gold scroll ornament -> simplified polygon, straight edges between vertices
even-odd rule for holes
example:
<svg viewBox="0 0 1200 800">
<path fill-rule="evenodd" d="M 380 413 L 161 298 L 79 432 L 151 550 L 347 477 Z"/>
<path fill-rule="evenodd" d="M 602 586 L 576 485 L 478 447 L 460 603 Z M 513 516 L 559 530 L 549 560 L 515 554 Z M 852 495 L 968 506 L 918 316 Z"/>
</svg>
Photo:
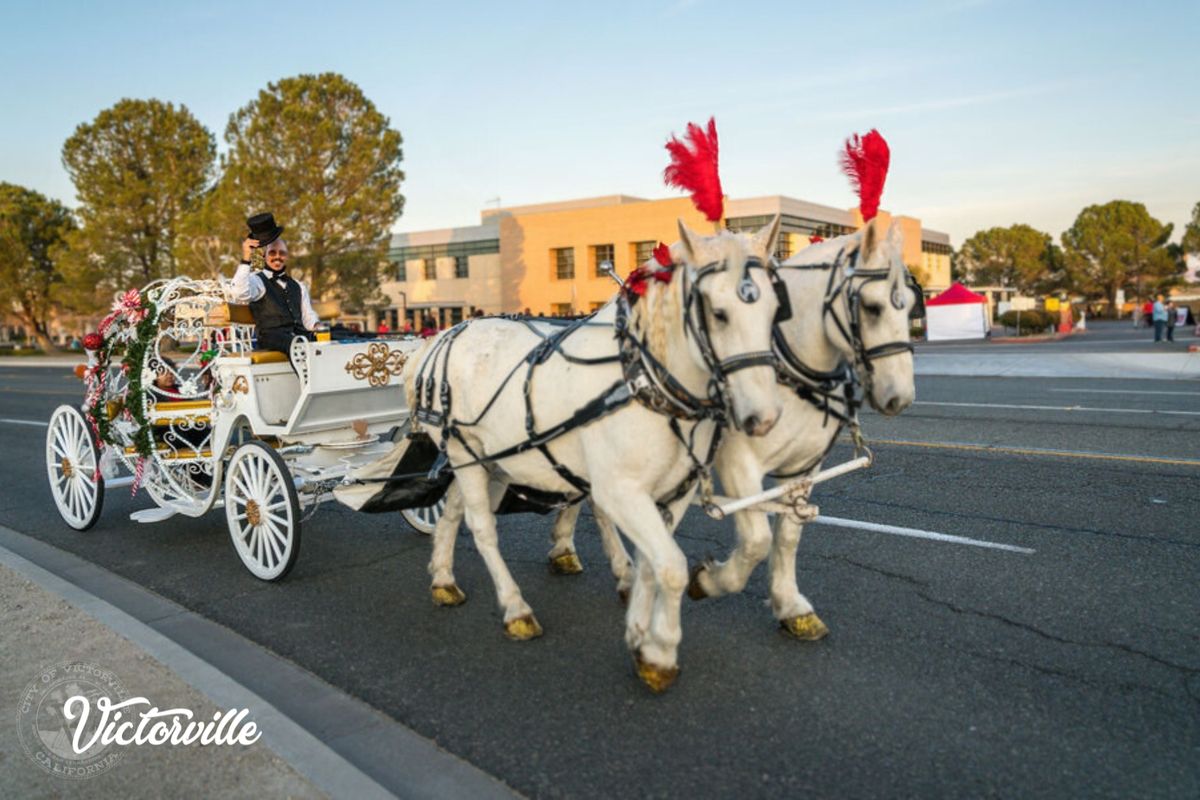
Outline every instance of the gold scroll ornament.
<svg viewBox="0 0 1200 800">
<path fill-rule="evenodd" d="M 345 370 L 358 380 L 367 380 L 370 386 L 376 387 L 388 384 L 391 375 L 400 375 L 408 356 L 399 350 L 389 350 L 386 343 L 376 342 L 370 344 L 366 353 L 358 353 L 345 366 Z"/>
</svg>

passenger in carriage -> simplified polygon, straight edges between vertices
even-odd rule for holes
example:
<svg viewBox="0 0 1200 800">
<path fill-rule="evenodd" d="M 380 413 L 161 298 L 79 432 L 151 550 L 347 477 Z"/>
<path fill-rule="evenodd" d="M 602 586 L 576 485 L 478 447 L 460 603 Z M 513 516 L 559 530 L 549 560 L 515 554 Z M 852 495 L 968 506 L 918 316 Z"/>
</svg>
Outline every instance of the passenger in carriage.
<svg viewBox="0 0 1200 800">
<path fill-rule="evenodd" d="M 289 352 L 291 342 L 297 335 L 314 341 L 314 330 L 320 321 L 313 307 L 308 288 L 287 274 L 288 247 L 281 237 L 284 228 L 276 224 L 272 213 L 252 215 L 247 221 L 251 233 L 242 243 L 242 260 L 232 280 L 231 302 L 249 305 L 257 327 L 257 349 Z M 254 249 L 264 247 L 266 269 L 256 273 L 251 270 L 251 257 Z"/>
</svg>

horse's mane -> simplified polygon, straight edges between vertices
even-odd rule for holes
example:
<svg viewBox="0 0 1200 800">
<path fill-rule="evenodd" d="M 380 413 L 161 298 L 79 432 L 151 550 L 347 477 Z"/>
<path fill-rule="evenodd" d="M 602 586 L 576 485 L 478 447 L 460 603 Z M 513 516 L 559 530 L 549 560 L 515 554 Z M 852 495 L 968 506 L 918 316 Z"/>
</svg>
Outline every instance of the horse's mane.
<svg viewBox="0 0 1200 800">
<path fill-rule="evenodd" d="M 841 251 L 857 243 L 856 241 L 860 236 L 860 232 L 855 232 L 810 245 L 788 259 L 784 262 L 784 266 L 802 266 L 832 262 Z"/>
<path fill-rule="evenodd" d="M 665 364 L 668 351 L 668 326 L 674 321 L 682 322 L 682 290 L 683 278 L 680 272 L 688 267 L 678 266 L 670 282 L 666 283 L 653 279 L 647 280 L 647 292 L 633 306 L 630 317 L 630 330 L 644 342 L 654 358 Z M 653 269 L 655 264 L 648 262 L 648 268 Z"/>
</svg>

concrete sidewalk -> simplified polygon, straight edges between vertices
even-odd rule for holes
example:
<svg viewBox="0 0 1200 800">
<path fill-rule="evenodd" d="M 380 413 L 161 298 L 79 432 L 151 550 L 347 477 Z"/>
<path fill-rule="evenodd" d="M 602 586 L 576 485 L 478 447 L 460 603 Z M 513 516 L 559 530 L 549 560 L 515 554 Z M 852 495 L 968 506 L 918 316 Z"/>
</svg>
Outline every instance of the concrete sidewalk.
<svg viewBox="0 0 1200 800">
<path fill-rule="evenodd" d="M 1143 353 L 1133 352 L 1048 352 L 1044 353 L 980 352 L 963 353 L 923 352 L 917 349 L 914 367 L 917 375 L 995 377 L 1104 378 L 1179 380 L 1200 380 L 1200 352 Z"/>
<path fill-rule="evenodd" d="M 15 719 L 24 691 L 47 667 L 71 661 L 93 662 L 117 675 L 131 696 L 145 696 L 160 708 L 187 708 L 195 713 L 197 719 L 208 720 L 221 709 L 146 652 L 76 607 L 0 563 L 0 607 L 3 611 L 0 639 L 0 795 L 16 798 L 85 797 L 157 798 L 166 797 L 215 797 L 256 799 L 266 797 L 320 798 L 326 796 L 260 741 L 251 746 L 134 746 L 121 748 L 121 762 L 91 778 L 71 779 L 50 775 L 30 759 L 21 744 Z"/>
</svg>

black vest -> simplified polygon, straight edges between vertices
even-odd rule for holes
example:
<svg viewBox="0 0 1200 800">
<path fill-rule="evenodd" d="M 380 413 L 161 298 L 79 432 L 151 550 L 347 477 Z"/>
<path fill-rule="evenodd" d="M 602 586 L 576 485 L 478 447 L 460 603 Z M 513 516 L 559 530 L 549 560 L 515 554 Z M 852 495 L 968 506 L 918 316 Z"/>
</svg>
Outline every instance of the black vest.
<svg viewBox="0 0 1200 800">
<path fill-rule="evenodd" d="M 269 270 L 257 272 L 266 290 L 263 296 L 249 305 L 257 327 L 260 348 L 286 350 L 293 336 L 307 336 L 308 332 L 303 323 L 302 305 L 303 301 L 300 284 L 289 276 L 285 276 L 286 288 L 281 288 Z"/>
</svg>

